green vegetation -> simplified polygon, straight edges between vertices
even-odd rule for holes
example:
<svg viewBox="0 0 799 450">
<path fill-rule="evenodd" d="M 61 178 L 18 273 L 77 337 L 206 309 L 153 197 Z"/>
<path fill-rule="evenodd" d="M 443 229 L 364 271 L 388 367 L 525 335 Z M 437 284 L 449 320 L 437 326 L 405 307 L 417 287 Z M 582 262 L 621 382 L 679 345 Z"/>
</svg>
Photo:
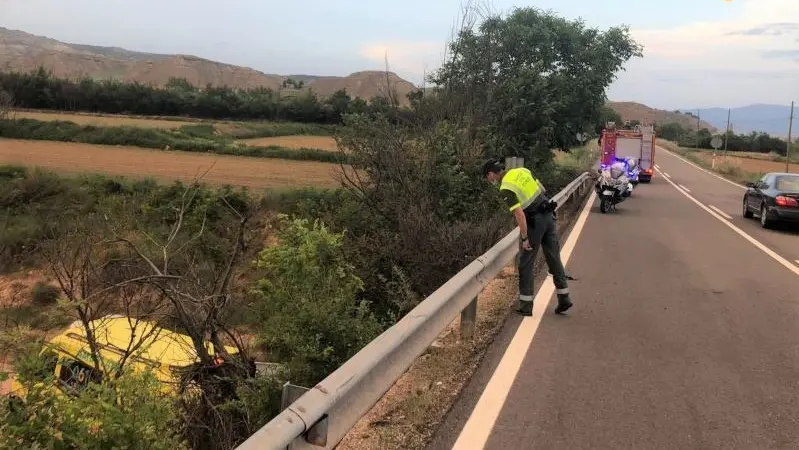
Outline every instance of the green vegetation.
<svg viewBox="0 0 799 450">
<path fill-rule="evenodd" d="M 496 191 L 481 178 L 479 168 L 486 157 L 520 156 L 553 194 L 595 162 L 590 149 L 577 147 L 576 132 L 591 132 L 607 115 L 604 92 L 624 62 L 641 52 L 624 27 L 602 31 L 531 8 L 517 9 L 508 18 L 490 17 L 476 30 L 462 30 L 453 44 L 453 58 L 434 76 L 439 87 L 430 94 L 414 93 L 410 112 L 398 109 L 396 100 L 383 100 L 376 109 L 342 115 L 336 141 L 351 152 L 350 161 L 359 174 L 349 173 L 341 190 L 274 191 L 258 201 L 245 191 L 115 180 L 103 177 L 60 178 L 48 173 L 0 167 L 0 261 L 8 262 L 6 270 L 45 262 L 63 292 L 58 305 L 79 319 L 122 311 L 150 318 L 190 336 L 201 362 L 193 374 L 203 396 L 190 396 L 185 390 L 175 406 L 181 419 L 182 437 L 192 449 L 233 448 L 277 412 L 280 384 L 287 381 L 311 387 L 487 249 L 514 225 Z M 110 83 L 67 84 L 41 73 L 4 78 L 1 86 L 14 93 L 21 106 L 56 105 L 121 112 L 140 103 L 138 112 L 176 113 L 162 110 L 168 99 L 201 109 L 199 116 L 273 117 L 267 91 L 194 90 L 176 81 L 164 90 Z M 224 370 L 216 367 L 202 340 L 209 336 L 217 349 L 232 341 L 244 356 L 225 358 Z M 169 137 L 215 148 L 207 127 L 195 126 L 174 131 Z M 253 374 L 247 361 L 249 353 L 286 366 L 284 373 L 266 377 Z M 306 97 L 303 120 L 313 121 L 315 104 Z M 558 165 L 553 158 L 552 147 L 571 149 Z M 87 446 L 114 445 L 113 437 L 101 442 L 85 435 Z M 67 102 L 64 85 L 86 98 Z M 241 344 L 240 332 L 256 339 L 251 349 Z M 171 422 L 167 413 L 143 412 L 163 421 L 158 426 Z M 47 446 L 49 436 L 38 442 L 32 428 L 28 439 Z M 133 445 L 147 447 L 146 434 Z M 92 137 L 97 129 L 79 129 Z M 47 133 L 60 132 L 61 123 Z"/>
<path fill-rule="evenodd" d="M 384 111 L 388 105 L 379 99 L 368 104 L 364 99 L 352 99 L 343 89 L 322 102 L 310 90 L 295 97 L 281 97 L 279 92 L 264 87 L 250 90 L 208 86 L 201 88 L 194 87 L 186 79 L 174 78 L 161 88 L 139 83 L 126 83 L 117 81 L 85 79 L 77 81 L 53 77 L 52 73 L 41 67 L 29 73 L 0 73 L 0 91 L 7 91 L 14 99 L 17 107 L 33 109 L 96 112 L 112 114 L 133 114 L 153 116 L 183 116 L 211 119 L 236 119 L 282 121 L 331 124 L 340 122 L 344 114 Z"/>
<path fill-rule="evenodd" d="M 576 133 L 590 132 L 601 118 L 606 100 L 605 90 L 615 78 L 617 73 L 630 58 L 642 56 L 641 47 L 631 39 L 627 27 L 612 27 L 605 31 L 587 27 L 583 21 L 571 21 L 534 8 L 517 8 L 507 17 L 491 16 L 477 27 L 463 29 L 451 46 L 452 57 L 432 78 L 457 97 L 448 99 L 456 107 L 475 112 L 469 117 L 482 132 L 481 138 L 490 156 L 525 156 L 525 161 L 540 172 L 551 167 L 551 148 L 567 149 L 577 144 Z"/>
<path fill-rule="evenodd" d="M 310 223 L 307 219 L 290 220 L 284 217 L 277 238 L 281 245 L 268 248 L 260 253 L 254 265 L 265 273 L 254 289 L 260 340 L 269 348 L 271 356 L 287 363 L 293 378 L 308 383 L 319 381 L 352 356 L 381 332 L 383 328 L 366 300 L 357 297 L 363 290 L 363 282 L 357 275 L 355 267 L 346 260 L 342 251 L 344 235 L 333 233 L 319 222 Z"/>
<path fill-rule="evenodd" d="M 24 402 L 19 402 L 11 406 L 0 407 L 0 448 L 17 448 L 36 449 L 40 448 L 102 450 L 110 448 L 119 448 L 149 450 L 180 450 L 188 447 L 181 433 L 179 413 L 173 401 L 160 394 L 155 378 L 147 373 L 137 375 L 129 373 L 112 381 L 91 384 L 74 397 L 60 395 L 50 388 L 54 382 L 52 369 L 46 365 L 47 359 L 30 357 L 28 366 L 17 364 L 27 370 L 17 374 L 28 393 Z"/>
<path fill-rule="evenodd" d="M 787 149 L 787 140 L 764 133 L 736 134 L 731 130 L 727 135 L 727 150 L 732 151 L 750 152 L 764 154 L 775 153 L 784 159 Z M 698 131 L 694 129 L 687 129 L 676 123 L 656 125 L 655 130 L 658 138 L 664 139 L 675 142 L 681 147 L 685 147 L 705 149 L 712 149 L 711 142 L 713 135 L 708 129 L 704 128 Z M 725 139 L 724 133 L 720 133 L 720 138 Z"/>
<path fill-rule="evenodd" d="M 336 163 L 347 161 L 347 157 L 339 152 L 333 152 L 310 148 L 293 149 L 276 146 L 263 147 L 249 146 L 234 142 L 232 137 L 218 134 L 212 125 L 185 125 L 174 130 L 168 129 L 142 128 L 129 126 L 112 127 L 82 126 L 68 121 L 41 121 L 32 119 L 0 120 L 0 137 L 22 139 L 86 143 L 91 144 L 133 146 L 146 148 L 167 149 L 196 152 L 210 152 L 230 155 L 316 161 Z M 251 130 L 253 134 L 262 136 L 270 132 L 279 135 L 289 130 L 310 132 L 312 128 L 304 129 L 296 124 L 285 128 L 277 125 L 272 128 L 263 127 Z M 239 135 L 248 135 L 246 130 Z"/>
</svg>

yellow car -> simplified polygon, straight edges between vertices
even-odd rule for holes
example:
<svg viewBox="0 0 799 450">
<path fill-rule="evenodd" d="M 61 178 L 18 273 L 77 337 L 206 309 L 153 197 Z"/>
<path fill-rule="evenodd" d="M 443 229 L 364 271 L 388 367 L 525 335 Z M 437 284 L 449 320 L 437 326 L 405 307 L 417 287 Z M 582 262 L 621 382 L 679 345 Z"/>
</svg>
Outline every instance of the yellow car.
<svg viewBox="0 0 799 450">
<path fill-rule="evenodd" d="M 122 316 L 107 316 L 90 322 L 96 341 L 101 362 L 99 372 L 95 367 L 85 329 L 81 322 L 75 322 L 66 330 L 48 342 L 41 354 L 47 357 L 51 363 L 56 387 L 64 393 L 74 392 L 90 382 L 100 382 L 104 373 L 113 373 L 125 355 L 130 355 L 125 362 L 126 367 L 131 368 L 137 373 L 149 369 L 161 383 L 165 393 L 175 393 L 180 379 L 180 372 L 200 362 L 190 337 L 158 327 L 155 323 Z M 11 395 L 24 397 L 24 387 L 16 381 L 12 383 Z M 206 348 L 218 364 L 224 362 L 216 354 L 212 343 L 206 342 Z M 224 346 L 229 355 L 238 354 L 238 348 Z"/>
</svg>

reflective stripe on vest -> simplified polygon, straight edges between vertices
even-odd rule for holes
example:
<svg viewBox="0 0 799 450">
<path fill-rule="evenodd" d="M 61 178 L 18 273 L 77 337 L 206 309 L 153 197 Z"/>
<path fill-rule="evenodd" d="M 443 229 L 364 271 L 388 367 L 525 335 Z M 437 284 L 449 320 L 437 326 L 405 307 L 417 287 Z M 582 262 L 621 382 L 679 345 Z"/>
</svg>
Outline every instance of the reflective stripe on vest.
<svg viewBox="0 0 799 450">
<path fill-rule="evenodd" d="M 512 211 L 520 207 L 524 210 L 538 199 L 544 191 L 543 187 L 527 168 L 515 168 L 507 171 L 502 180 L 500 190 L 508 190 L 514 193 L 518 199 L 518 203 L 508 208 Z"/>
</svg>

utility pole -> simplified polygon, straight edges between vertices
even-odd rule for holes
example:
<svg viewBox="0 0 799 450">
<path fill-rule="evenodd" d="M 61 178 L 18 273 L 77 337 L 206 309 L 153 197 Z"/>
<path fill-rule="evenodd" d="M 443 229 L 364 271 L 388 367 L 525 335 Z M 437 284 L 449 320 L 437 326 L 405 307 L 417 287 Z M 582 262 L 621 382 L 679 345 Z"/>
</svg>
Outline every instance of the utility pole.
<svg viewBox="0 0 799 450">
<path fill-rule="evenodd" d="M 726 162 L 727 153 L 727 149 L 729 136 L 730 124 L 730 118 L 731 108 L 728 108 L 728 113 L 726 129 L 725 135 L 724 148 L 724 154 L 725 160 Z"/>
<path fill-rule="evenodd" d="M 794 103 L 792 100 L 791 107 L 791 112 L 789 122 L 788 136 L 787 140 L 786 157 L 786 172 L 789 173 L 790 171 L 789 169 L 790 159 L 792 132 L 792 124 L 794 116 Z"/>
</svg>

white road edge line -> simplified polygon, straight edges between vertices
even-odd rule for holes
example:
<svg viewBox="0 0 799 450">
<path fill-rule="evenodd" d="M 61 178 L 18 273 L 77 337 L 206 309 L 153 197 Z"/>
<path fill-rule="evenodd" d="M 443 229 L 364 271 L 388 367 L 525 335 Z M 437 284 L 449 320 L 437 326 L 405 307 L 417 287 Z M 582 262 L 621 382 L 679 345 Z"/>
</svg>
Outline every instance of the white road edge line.
<svg viewBox="0 0 799 450">
<path fill-rule="evenodd" d="M 708 205 L 709 209 L 710 208 L 723 217 L 728 220 L 732 220 L 732 217 L 724 212 L 718 208 L 712 205 Z"/>
<path fill-rule="evenodd" d="M 670 175 L 669 174 L 665 172 L 660 172 L 665 176 L 663 177 L 670 178 Z"/>
<path fill-rule="evenodd" d="M 762 251 L 796 275 L 799 276 L 799 268 L 792 264 L 786 259 L 779 255 L 769 248 L 730 222 L 727 221 L 721 216 L 706 206 L 688 193 L 684 191 L 676 184 L 670 180 L 666 179 L 673 187 L 715 218 L 730 228 L 745 239 L 754 245 Z"/>
<path fill-rule="evenodd" d="M 656 164 L 655 164 L 654 168 L 659 170 L 660 168 L 660 166 Z"/>
<path fill-rule="evenodd" d="M 662 147 L 656 147 L 661 150 L 662 150 L 671 155 L 701 171 L 741 189 L 748 189 L 743 186 L 701 167 L 697 165 L 677 154 Z"/>
<path fill-rule="evenodd" d="M 689 189 L 683 185 L 681 184 L 678 185 L 683 189 L 688 192 L 691 192 L 690 189 Z"/>
<path fill-rule="evenodd" d="M 468 450 L 484 448 L 516 378 L 532 341 L 550 302 L 555 290 L 552 278 L 548 277 L 543 283 L 534 298 L 533 316 L 524 318 L 518 328 L 462 430 L 452 450 Z M 561 258 L 565 267 L 568 262 L 594 203 L 596 193 L 592 191 L 561 251 Z"/>
<path fill-rule="evenodd" d="M 799 260 L 797 260 L 795 261 L 798 266 L 799 264 Z"/>
</svg>

